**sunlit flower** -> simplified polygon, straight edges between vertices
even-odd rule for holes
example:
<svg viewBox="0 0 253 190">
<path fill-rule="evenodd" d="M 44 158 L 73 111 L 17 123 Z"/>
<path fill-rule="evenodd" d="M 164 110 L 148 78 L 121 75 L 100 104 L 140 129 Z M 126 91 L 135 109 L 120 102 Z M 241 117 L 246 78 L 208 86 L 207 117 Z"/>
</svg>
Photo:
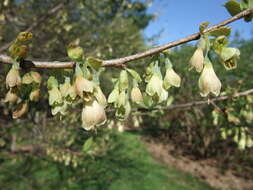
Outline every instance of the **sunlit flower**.
<svg viewBox="0 0 253 190">
<path fill-rule="evenodd" d="M 168 96 L 168 92 L 163 88 L 163 83 L 162 79 L 158 76 L 157 75 L 153 75 L 147 85 L 146 89 L 146 93 L 150 96 L 151 96 L 160 103 L 161 102 L 166 100 Z"/>
<path fill-rule="evenodd" d="M 132 102 L 139 104 L 139 103 L 143 102 L 143 97 L 141 92 L 139 88 L 138 87 L 134 87 L 131 91 L 131 98 Z"/>
<path fill-rule="evenodd" d="M 83 76 L 79 75 L 77 77 L 76 75 L 75 84 L 74 82 L 75 89 L 77 94 L 86 101 L 90 101 L 90 98 L 94 90 L 94 84 L 93 82 L 86 79 Z"/>
<path fill-rule="evenodd" d="M 197 48 L 190 60 L 191 69 L 194 68 L 195 68 L 195 69 L 197 72 L 201 72 L 203 68 L 204 63 L 204 59 L 203 50 L 202 48 Z"/>
<path fill-rule="evenodd" d="M 199 79 L 199 83 L 200 93 L 201 96 L 205 97 L 210 93 L 212 93 L 217 96 L 220 94 L 221 87 L 221 83 L 219 79 L 216 75 L 214 71 L 213 67 L 210 61 L 207 58 L 206 64 L 205 62 L 204 68 Z"/>
<path fill-rule="evenodd" d="M 85 130 L 89 130 L 93 129 L 96 126 L 104 124 L 107 118 L 106 115 L 104 108 L 104 106 L 100 105 L 96 100 L 92 100 L 94 101 L 88 102 L 86 103 L 82 111 L 82 125 Z"/>
<path fill-rule="evenodd" d="M 170 88 L 171 86 L 180 87 L 181 79 L 179 75 L 174 71 L 172 67 L 168 67 L 170 68 L 167 68 L 166 73 L 164 80 L 164 87 L 166 90 Z"/>
<path fill-rule="evenodd" d="M 8 73 L 6 77 L 6 84 L 7 88 L 12 88 L 16 86 L 20 86 L 21 84 L 21 79 L 19 71 L 19 69 L 15 67 L 12 67 L 10 71 Z"/>
<path fill-rule="evenodd" d="M 52 89 L 48 91 L 49 95 L 49 105 L 52 106 L 57 106 L 62 104 L 63 103 L 62 96 L 58 88 L 55 87 L 53 88 Z"/>
</svg>

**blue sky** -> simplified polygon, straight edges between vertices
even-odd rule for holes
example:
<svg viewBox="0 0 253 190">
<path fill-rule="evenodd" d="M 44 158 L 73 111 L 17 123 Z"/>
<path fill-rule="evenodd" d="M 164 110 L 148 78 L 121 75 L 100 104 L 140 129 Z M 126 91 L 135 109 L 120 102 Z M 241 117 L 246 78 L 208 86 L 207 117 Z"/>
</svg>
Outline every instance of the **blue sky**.
<svg viewBox="0 0 253 190">
<path fill-rule="evenodd" d="M 230 17 L 229 13 L 226 10 L 223 5 L 227 0 L 153 0 L 153 4 L 148 10 L 149 13 L 153 13 L 157 15 L 157 18 L 149 24 L 149 26 L 145 29 L 144 34 L 147 37 L 151 37 L 160 33 L 161 32 L 160 36 L 155 42 L 156 45 L 161 45 L 168 42 L 176 40 L 198 31 L 199 24 L 204 21 L 208 21 L 212 24 L 218 23 Z M 245 39 L 252 37 L 253 22 L 247 23 L 246 24 L 243 20 L 239 20 L 229 25 L 233 27 L 233 33 L 237 30 L 241 32 L 241 36 Z"/>
</svg>

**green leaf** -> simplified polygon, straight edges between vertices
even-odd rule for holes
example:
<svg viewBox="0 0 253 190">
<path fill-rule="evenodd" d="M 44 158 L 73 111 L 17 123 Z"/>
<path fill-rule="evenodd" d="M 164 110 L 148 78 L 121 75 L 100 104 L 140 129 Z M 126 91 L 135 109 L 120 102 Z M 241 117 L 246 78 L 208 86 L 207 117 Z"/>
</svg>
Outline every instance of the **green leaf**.
<svg viewBox="0 0 253 190">
<path fill-rule="evenodd" d="M 220 36 L 214 40 L 213 45 L 212 47 L 214 51 L 218 54 L 221 54 L 222 48 L 226 47 L 228 43 L 228 40 L 226 36 Z"/>
<path fill-rule="evenodd" d="M 207 28 L 210 23 L 207 21 L 205 22 L 203 22 L 199 27 L 200 34 L 201 33 L 203 33 L 206 28 Z"/>
<path fill-rule="evenodd" d="M 116 102 L 119 96 L 119 91 L 116 87 L 110 94 L 108 98 L 108 103 L 112 103 Z"/>
<path fill-rule="evenodd" d="M 47 82 L 47 87 L 48 89 L 57 88 L 58 87 L 58 83 L 57 79 L 53 76 L 50 76 Z"/>
<path fill-rule="evenodd" d="M 92 146 L 94 141 L 93 142 L 93 137 L 89 137 L 91 138 L 88 138 L 85 142 L 83 146 L 83 150 L 82 148 L 83 152 L 86 152 L 90 150 Z"/>
<path fill-rule="evenodd" d="M 224 4 L 226 5 L 224 5 L 227 10 L 230 14 L 232 16 L 233 16 L 241 12 L 242 10 L 240 5 L 241 4 L 234 0 L 230 0 L 226 3 Z"/>
<path fill-rule="evenodd" d="M 229 36 L 231 32 L 231 28 L 226 26 L 222 26 L 224 27 L 221 27 L 213 31 L 209 32 L 209 35 L 217 37 L 220 36 Z"/>
<path fill-rule="evenodd" d="M 88 65 L 97 71 L 101 68 L 103 60 L 98 59 L 93 57 L 88 57 L 87 59 Z"/>
<path fill-rule="evenodd" d="M 140 76 L 135 70 L 131 69 L 127 69 L 127 70 L 137 82 L 141 82 L 142 80 Z"/>
<path fill-rule="evenodd" d="M 145 106 L 150 107 L 154 106 L 153 105 L 153 102 L 152 97 L 146 94 L 144 94 L 143 101 L 145 105 Z"/>
<path fill-rule="evenodd" d="M 240 5 L 241 9 L 244 10 L 251 7 L 252 5 L 253 7 L 253 0 L 241 0 Z"/>
</svg>

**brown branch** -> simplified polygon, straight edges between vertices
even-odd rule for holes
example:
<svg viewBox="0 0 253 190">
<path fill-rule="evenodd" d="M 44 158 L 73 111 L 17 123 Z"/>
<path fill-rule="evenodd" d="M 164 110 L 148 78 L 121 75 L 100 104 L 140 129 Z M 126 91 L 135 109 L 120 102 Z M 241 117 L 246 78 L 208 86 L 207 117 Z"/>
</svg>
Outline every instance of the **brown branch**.
<svg viewBox="0 0 253 190">
<path fill-rule="evenodd" d="M 152 109 L 148 109 L 148 111 L 153 110 L 171 110 L 178 109 L 187 108 L 195 106 L 199 106 L 201 105 L 208 104 L 221 101 L 225 101 L 226 100 L 235 98 L 240 97 L 246 96 L 252 94 L 253 94 L 253 89 L 250 89 L 245 91 L 236 93 L 230 96 L 222 96 L 215 98 L 207 100 L 200 101 L 196 101 L 183 104 L 179 104 L 168 106 L 164 106 L 156 107 Z"/>
<path fill-rule="evenodd" d="M 36 28 L 42 23 L 53 15 L 57 13 L 59 10 L 63 8 L 64 4 L 64 2 L 62 2 L 60 3 L 51 9 L 44 15 L 38 19 L 38 20 L 28 27 L 25 31 L 30 32 L 34 30 Z M 8 43 L 7 43 L 0 48 L 0 53 L 8 49 L 9 47 L 13 42 L 12 41 Z"/>
<path fill-rule="evenodd" d="M 125 63 L 140 59 L 149 56 L 159 53 L 165 50 L 191 41 L 198 40 L 200 37 L 200 33 L 196 33 L 176 41 L 160 46 L 152 48 L 144 52 L 117 59 L 105 60 L 103 62 L 103 66 L 111 66 L 122 67 Z M 71 68 L 76 64 L 73 62 L 59 62 L 57 61 L 53 62 L 31 61 L 26 61 L 31 63 L 35 67 L 48 69 L 65 68 Z M 213 31 L 221 27 L 231 23 L 244 17 L 252 13 L 253 11 L 253 7 L 250 7 L 244 11 L 220 23 L 206 29 L 204 32 L 205 33 Z M 12 64 L 12 62 L 11 58 L 5 55 L 0 55 L 0 62 L 8 64 Z"/>
</svg>

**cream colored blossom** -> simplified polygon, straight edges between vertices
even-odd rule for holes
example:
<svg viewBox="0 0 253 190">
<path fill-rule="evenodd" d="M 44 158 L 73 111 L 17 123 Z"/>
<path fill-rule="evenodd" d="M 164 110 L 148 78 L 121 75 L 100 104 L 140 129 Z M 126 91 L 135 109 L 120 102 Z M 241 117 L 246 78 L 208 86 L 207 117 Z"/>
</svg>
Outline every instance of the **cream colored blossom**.
<svg viewBox="0 0 253 190">
<path fill-rule="evenodd" d="M 89 101 L 90 99 L 90 94 L 92 94 L 94 90 L 94 83 L 84 78 L 83 76 L 79 75 L 78 75 L 75 80 L 74 86 L 75 86 L 76 93 L 82 98 L 84 98 L 84 100 Z"/>
<path fill-rule="evenodd" d="M 174 71 L 172 67 L 168 67 L 170 68 L 167 68 L 166 73 L 164 80 L 164 81 L 163 85 L 166 90 L 170 88 L 171 86 L 180 87 L 181 81 L 181 79 L 179 75 Z"/>
<path fill-rule="evenodd" d="M 203 68 L 204 62 L 204 58 L 203 49 L 201 48 L 197 48 L 190 60 L 189 62 L 191 66 L 191 70 L 192 68 L 196 68 L 194 69 L 198 72 L 201 72 Z"/>
<path fill-rule="evenodd" d="M 7 88 L 12 88 L 16 86 L 20 86 L 21 84 L 21 79 L 19 71 L 19 69 L 15 67 L 12 67 L 10 71 L 8 73 L 6 77 L 6 84 Z"/>
<path fill-rule="evenodd" d="M 82 111 L 82 125 L 85 130 L 90 130 L 94 128 L 96 126 L 103 124 L 107 119 L 105 111 L 103 106 L 99 104 L 96 100 L 92 100 L 94 101 L 88 102 L 86 103 Z"/>
<path fill-rule="evenodd" d="M 159 103 L 166 100 L 168 97 L 168 93 L 163 87 L 163 83 L 162 79 L 158 76 L 157 75 L 153 75 L 147 85 L 146 89 L 146 93 L 150 96 L 151 96 L 156 99 Z"/>
<path fill-rule="evenodd" d="M 210 61 L 206 62 L 203 70 L 199 79 L 199 83 L 200 93 L 201 96 L 205 97 L 210 93 L 212 93 L 217 96 L 220 94 L 221 87 L 221 83 L 219 79 L 215 73 L 212 65 Z"/>
<path fill-rule="evenodd" d="M 143 102 L 143 97 L 141 92 L 139 88 L 138 87 L 134 87 L 131 91 L 131 98 L 132 102 L 137 103 L 137 104 Z"/>
</svg>

